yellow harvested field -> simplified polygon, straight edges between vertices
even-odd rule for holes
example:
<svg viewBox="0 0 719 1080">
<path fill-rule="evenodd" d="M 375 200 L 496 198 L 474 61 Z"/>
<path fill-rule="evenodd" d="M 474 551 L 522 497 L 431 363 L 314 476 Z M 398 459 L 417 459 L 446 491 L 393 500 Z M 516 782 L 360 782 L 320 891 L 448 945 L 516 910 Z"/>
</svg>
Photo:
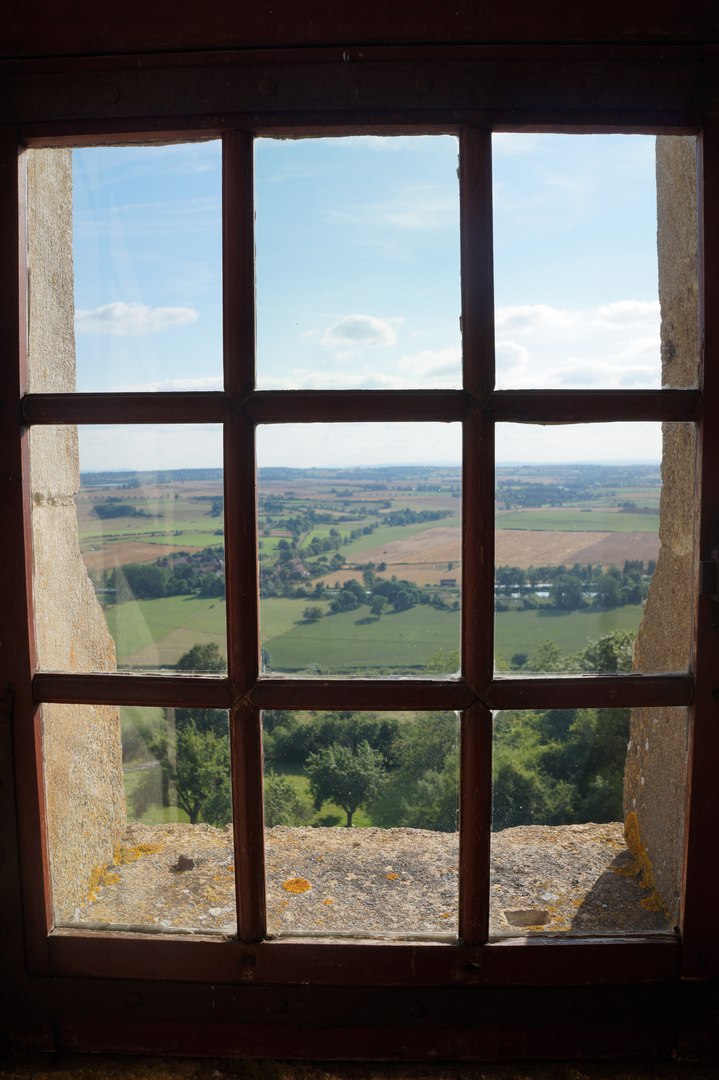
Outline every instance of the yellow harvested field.
<svg viewBox="0 0 719 1080">
<path fill-rule="evenodd" d="M 364 549 L 361 554 L 361 561 L 366 562 L 409 565 L 414 563 L 425 564 L 444 564 L 445 577 L 447 562 L 456 562 L 460 556 L 460 531 L 458 527 L 443 527 L 430 528 L 409 537 Z"/>
<path fill-rule="evenodd" d="M 110 543 L 96 550 L 88 550 L 83 552 L 83 560 L 88 570 L 103 570 L 131 563 L 140 563 L 153 562 L 157 559 L 180 550 L 177 546 L 147 543 L 129 540 Z M 191 553 L 203 549 L 194 547 L 188 547 L 180 549 Z"/>
<path fill-rule="evenodd" d="M 498 530 L 496 536 L 496 566 L 508 565 L 526 568 L 530 566 L 588 564 L 605 566 L 622 565 L 627 560 L 640 560 L 645 563 L 658 557 L 659 539 L 655 534 L 644 532 L 623 533 L 617 532 L 556 532 L 533 530 Z M 437 585 L 452 578 L 460 584 L 461 572 L 458 529 L 442 527 L 427 530 L 417 535 L 363 550 L 357 557 L 358 562 L 386 563 L 386 570 L 380 574 L 384 577 L 395 576 L 415 583 Z M 329 587 L 353 578 L 361 580 L 361 571 L 349 568 L 329 573 L 319 580 Z"/>
<path fill-rule="evenodd" d="M 646 532 L 623 533 L 619 532 L 559 532 L 524 530 L 498 530 L 496 536 L 496 565 L 509 565 L 524 568 L 531 566 L 564 564 L 570 566 L 576 563 L 607 566 L 623 564 L 625 560 L 641 560 L 645 563 L 658 557 L 659 541 L 657 534 Z"/>
</svg>

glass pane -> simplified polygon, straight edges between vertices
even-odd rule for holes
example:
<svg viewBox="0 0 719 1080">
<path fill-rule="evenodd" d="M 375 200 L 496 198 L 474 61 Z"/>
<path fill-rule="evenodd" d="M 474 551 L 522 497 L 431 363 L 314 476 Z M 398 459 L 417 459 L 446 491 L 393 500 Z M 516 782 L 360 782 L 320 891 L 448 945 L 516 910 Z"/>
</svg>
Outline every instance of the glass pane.
<svg viewBox="0 0 719 1080">
<path fill-rule="evenodd" d="M 619 671 L 631 669 L 634 638 L 643 619 L 645 605 L 660 554 L 661 424 L 601 424 L 554 427 L 506 424 L 497 426 L 495 593 L 496 663 L 499 670 L 538 671 Z M 688 664 L 688 637 L 681 667 Z M 665 499 L 663 514 L 668 518 L 671 508 Z M 678 451 L 683 464 L 686 447 Z M 691 519 L 684 524 L 691 534 Z"/>
<path fill-rule="evenodd" d="M 364 137 L 285 140 L 260 139 L 256 143 L 256 207 L 258 383 L 262 388 L 369 388 L 382 389 L 459 386 L 461 381 L 459 253 L 459 216 L 456 137 L 446 136 L 396 137 Z"/>
<path fill-rule="evenodd" d="M 33 288 L 29 292 L 30 352 L 29 375 L 31 391 L 112 391 L 221 389 L 222 370 L 221 249 L 221 147 L 218 141 L 167 146 L 137 146 L 31 150 L 28 159 L 30 186 L 36 197 L 29 214 L 28 253 Z"/>
<path fill-rule="evenodd" d="M 87 925 L 154 930 L 235 933 L 236 921 L 228 714 L 223 710 L 62 705 L 43 706 L 43 728 L 48 826 L 55 918 L 58 925 Z"/>
<path fill-rule="evenodd" d="M 77 353 L 77 384 L 79 390 L 221 389 L 222 361 L 221 270 L 221 143 L 208 142 L 161 146 L 87 148 L 73 151 L 73 227 L 75 328 Z"/>
<path fill-rule="evenodd" d="M 261 604 L 261 639 L 264 668 L 269 671 L 307 675 L 415 675 L 457 672 L 459 660 L 461 453 L 459 425 L 421 424 L 316 424 L 259 427 L 258 431 L 259 549 Z"/>
<path fill-rule="evenodd" d="M 688 725 L 685 709 L 587 709 L 503 712 L 495 714 L 494 753 L 493 829 L 491 855 L 491 928 L 496 935 L 556 932 L 618 933 L 674 929 L 681 883 L 683 802 Z"/>
<path fill-rule="evenodd" d="M 185 425 L 160 427 L 36 427 L 32 433 L 33 527 L 36 621 L 40 667 L 47 669 L 82 671 L 122 669 L 139 670 L 225 671 L 226 635 L 224 564 L 224 514 L 221 431 L 217 426 Z M 80 471 L 78 479 L 78 436 Z"/>
<path fill-rule="evenodd" d="M 264 714 L 266 862 L 269 931 L 274 935 L 313 932 L 362 936 L 444 935 L 456 933 L 458 852 L 458 721 L 456 713 L 334 713 L 273 711 Z"/>
<path fill-rule="evenodd" d="M 493 139 L 494 234 L 497 376 L 499 388 L 530 387 L 629 388 L 661 385 L 657 251 L 657 205 L 653 135 L 496 134 Z"/>
</svg>

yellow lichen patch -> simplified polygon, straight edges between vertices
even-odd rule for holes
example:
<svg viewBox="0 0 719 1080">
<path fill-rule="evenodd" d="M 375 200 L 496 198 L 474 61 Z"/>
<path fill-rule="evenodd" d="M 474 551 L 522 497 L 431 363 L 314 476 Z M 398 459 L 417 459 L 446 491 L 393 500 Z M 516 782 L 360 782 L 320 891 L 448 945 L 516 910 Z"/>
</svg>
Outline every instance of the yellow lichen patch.
<svg viewBox="0 0 719 1080">
<path fill-rule="evenodd" d="M 391 872 L 386 874 L 387 881 L 388 880 L 395 880 L 399 878 L 400 877 L 399 873 L 393 872 Z"/>
<path fill-rule="evenodd" d="M 448 912 L 444 912 L 440 914 L 440 918 L 443 919 L 449 919 L 450 917 L 450 913 Z"/>
<path fill-rule="evenodd" d="M 623 876 L 640 876 L 640 887 L 650 890 L 650 896 L 641 901 L 641 905 L 645 910 L 657 912 L 662 911 L 668 920 L 670 916 L 670 912 L 656 888 L 650 857 L 641 840 L 638 818 L 636 812 L 630 811 L 626 818 L 624 828 L 624 835 L 627 848 L 633 857 L 632 861 L 628 866 L 613 868 L 615 872 Z"/>
<path fill-rule="evenodd" d="M 99 891 L 103 886 L 120 883 L 120 875 L 109 871 L 108 864 L 104 864 L 92 868 L 88 885 L 88 890 L 84 898 L 85 903 L 93 903 L 98 899 Z"/>
<path fill-rule="evenodd" d="M 283 888 L 287 891 L 294 894 L 301 894 L 309 891 L 312 887 L 311 883 L 305 879 L 300 877 L 287 879 L 283 884 Z"/>
<path fill-rule="evenodd" d="M 162 851 L 164 846 L 160 844 L 140 844 L 133 847 L 129 847 L 122 845 L 118 845 L 115 849 L 113 855 L 113 860 L 116 866 L 127 865 L 133 863 L 144 856 Z"/>
<path fill-rule="evenodd" d="M 328 906 L 333 905 L 335 901 L 334 900 L 333 898 L 327 898 L 322 901 L 323 904 Z"/>
</svg>

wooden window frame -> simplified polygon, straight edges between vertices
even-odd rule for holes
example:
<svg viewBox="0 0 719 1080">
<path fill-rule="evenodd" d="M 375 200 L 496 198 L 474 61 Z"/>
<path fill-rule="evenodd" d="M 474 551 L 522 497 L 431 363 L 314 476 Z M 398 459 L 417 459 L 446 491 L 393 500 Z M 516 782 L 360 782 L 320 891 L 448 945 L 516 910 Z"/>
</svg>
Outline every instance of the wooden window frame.
<svg viewBox="0 0 719 1080">
<path fill-rule="evenodd" d="M 690 674 L 538 677 L 495 676 L 491 623 L 476 616 L 493 610 L 493 427 L 496 422 L 569 423 L 626 420 L 696 422 L 700 431 L 700 555 L 708 560 L 719 501 L 719 426 L 708 422 L 719 384 L 719 198 L 719 125 L 711 112 L 719 80 L 716 63 L 696 49 L 566 48 L 428 46 L 161 57 L 137 66 L 130 57 L 20 63 L 0 71 L 13 92 L 0 115 L 0 211 L 6 243 L 0 255 L 0 314 L 4 359 L 0 369 L 2 493 L 8 524 L 1 537 L 6 603 L 1 613 L 0 786 L 7 872 L 1 886 L 13 1046 L 318 1057 L 437 1057 L 658 1054 L 711 1045 L 712 981 L 719 977 L 719 952 L 713 907 L 719 875 L 718 796 L 712 765 L 719 757 L 714 680 L 719 654 L 710 597 L 698 598 L 693 666 Z M 700 285 L 703 355 L 700 390 L 493 391 L 490 131 L 494 129 L 696 134 L 699 148 Z M 349 134 L 457 133 L 460 145 L 464 389 L 457 391 L 258 391 L 253 388 L 254 312 L 252 140 L 255 135 Z M 462 671 L 460 678 L 291 680 L 260 674 L 258 641 L 243 628 L 257 622 L 254 428 L 298 420 L 308 421 L 457 421 L 464 425 Z M 223 393 L 27 394 L 23 148 L 162 141 L 222 136 L 225 323 L 225 389 Z M 229 651 L 227 677 L 37 672 L 33 645 L 30 564 L 28 429 L 42 424 L 164 424 L 184 421 L 224 424 Z M 396 709 L 461 710 L 460 944 L 264 941 L 260 709 Z M 580 707 L 682 705 L 693 708 L 685 880 L 678 936 L 544 937 L 487 942 L 492 709 Z M 204 706 L 230 709 L 239 938 L 182 939 L 52 928 L 43 810 L 40 711 L 43 702 Z M 482 537 L 485 561 L 476 560 L 469 537 Z"/>
</svg>

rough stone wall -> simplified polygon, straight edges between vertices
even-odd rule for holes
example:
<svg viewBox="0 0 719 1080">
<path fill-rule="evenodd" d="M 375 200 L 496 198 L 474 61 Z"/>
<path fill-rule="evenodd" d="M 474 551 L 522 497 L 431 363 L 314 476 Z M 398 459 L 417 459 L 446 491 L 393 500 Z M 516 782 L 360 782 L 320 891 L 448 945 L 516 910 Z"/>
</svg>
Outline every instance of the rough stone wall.
<svg viewBox="0 0 719 1080">
<path fill-rule="evenodd" d="M 694 524 L 697 512 L 695 481 L 695 430 L 692 424 L 665 424 L 663 428 L 662 492 L 660 514 L 660 553 L 635 647 L 634 668 L 641 672 L 684 671 L 689 669 L 694 608 Z M 677 912 L 681 882 L 688 745 L 688 717 L 686 708 L 633 710 L 625 778 L 625 815 L 638 832 L 633 838 L 648 858 L 649 884 L 656 888 L 656 898 L 673 916 Z M 657 137 L 656 165 L 657 185 L 659 296 L 661 311 L 662 385 L 681 389 L 697 386 L 699 357 L 697 259 L 696 140 L 692 137 Z"/>
<path fill-rule="evenodd" d="M 43 740 L 48 832 L 55 917 L 59 923 L 70 917 L 88 893 L 94 873 L 110 859 L 126 823 L 118 708 L 46 704 L 43 708 Z M 80 484 L 77 430 L 72 427 L 35 427 L 30 434 L 35 624 L 39 667 L 45 670 L 82 671 L 115 670 L 115 646 L 80 556 L 75 496 Z M 75 351 L 72 241 L 72 179 L 70 150 L 33 150 L 28 154 L 29 342 L 29 389 L 37 393 L 75 390 Z"/>
</svg>

